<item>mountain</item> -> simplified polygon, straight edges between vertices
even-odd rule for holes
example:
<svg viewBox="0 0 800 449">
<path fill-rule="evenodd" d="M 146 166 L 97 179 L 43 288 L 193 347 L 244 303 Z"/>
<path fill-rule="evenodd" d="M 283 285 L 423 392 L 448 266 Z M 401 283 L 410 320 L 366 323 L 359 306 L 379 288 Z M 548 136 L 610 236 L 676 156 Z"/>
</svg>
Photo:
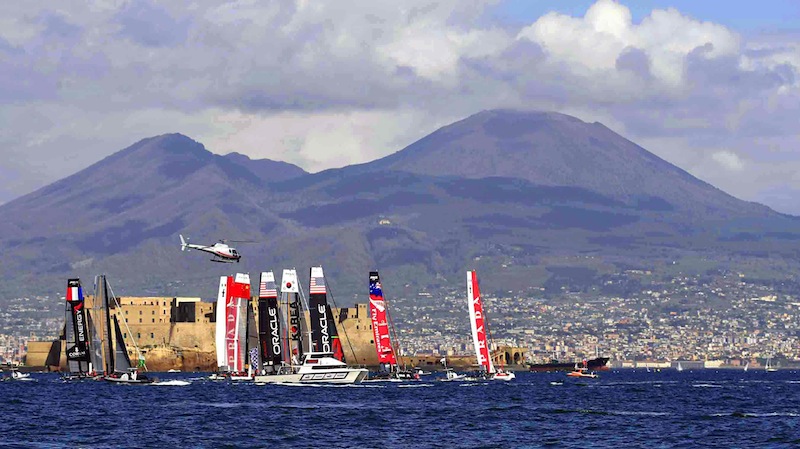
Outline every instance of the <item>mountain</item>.
<svg viewBox="0 0 800 449">
<path fill-rule="evenodd" d="M 779 214 L 762 205 L 738 200 L 659 158 L 597 123 L 586 123 L 564 114 L 498 110 L 481 112 L 443 128 L 392 155 L 367 163 L 310 174 L 288 163 L 251 159 L 240 154 L 215 155 L 184 135 L 170 134 L 143 140 L 71 176 L 0 207 L 0 243 L 8 256 L 0 267 L 7 290 L 61 293 L 66 277 L 88 278 L 103 271 L 122 294 L 214 297 L 217 276 L 241 270 L 255 275 L 264 270 L 297 267 L 303 280 L 308 266 L 324 264 L 330 287 L 344 303 L 363 299 L 367 272 L 379 267 L 391 292 L 414 294 L 421 289 L 460 288 L 466 268 L 479 268 L 485 291 L 569 288 L 598 281 L 603 274 L 626 269 L 757 269 L 779 277 L 796 269 L 800 243 L 796 217 Z M 211 244 L 218 239 L 252 241 L 238 244 L 242 264 L 212 264 L 205 253 L 179 251 L 179 232 L 196 243 Z"/>
</svg>

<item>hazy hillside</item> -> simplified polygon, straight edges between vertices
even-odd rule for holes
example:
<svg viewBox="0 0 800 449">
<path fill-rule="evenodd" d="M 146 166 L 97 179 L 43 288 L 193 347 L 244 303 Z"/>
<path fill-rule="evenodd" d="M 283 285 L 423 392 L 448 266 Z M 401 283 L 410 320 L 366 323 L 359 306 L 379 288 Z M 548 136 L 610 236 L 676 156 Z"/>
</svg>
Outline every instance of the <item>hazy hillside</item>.
<svg viewBox="0 0 800 449">
<path fill-rule="evenodd" d="M 189 137 L 173 134 L 145 139 L 71 176 L 0 207 L 0 241 L 9 256 L 0 267 L 8 291 L 62 292 L 66 277 L 90 278 L 104 272 L 120 294 L 214 296 L 217 276 L 237 271 L 258 272 L 295 266 L 306 280 L 309 265 L 323 264 L 335 295 L 344 303 L 366 299 L 367 271 L 379 268 L 388 291 L 413 294 L 421 288 L 461 288 L 465 269 L 478 268 L 486 291 L 505 291 L 557 285 L 572 266 L 585 276 L 632 267 L 659 268 L 677 260 L 698 261 L 697 267 L 773 266 L 776 277 L 796 268 L 800 244 L 797 219 L 736 199 L 660 159 L 598 123 L 588 124 L 563 114 L 507 111 L 485 111 L 443 128 L 391 156 L 365 164 L 311 174 L 284 162 L 250 159 L 240 154 L 214 155 Z M 252 240 L 238 245 L 243 262 L 235 265 L 211 263 L 204 253 L 179 251 L 179 232 L 199 243 L 213 244 L 217 239 Z"/>
</svg>

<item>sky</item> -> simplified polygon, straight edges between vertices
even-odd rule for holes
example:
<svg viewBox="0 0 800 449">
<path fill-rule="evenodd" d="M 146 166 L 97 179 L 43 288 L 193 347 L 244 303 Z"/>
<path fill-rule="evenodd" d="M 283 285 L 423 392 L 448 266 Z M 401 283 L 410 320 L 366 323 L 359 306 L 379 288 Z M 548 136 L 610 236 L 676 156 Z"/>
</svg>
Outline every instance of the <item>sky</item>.
<svg viewBox="0 0 800 449">
<path fill-rule="evenodd" d="M 800 1 L 580 0 L 343 0 L 207 1 L 168 2 L 107 0 L 1 2 L 0 15 L 0 205 L 74 173 L 143 138 L 173 132 L 186 134 L 219 155 L 237 151 L 252 157 L 288 161 L 312 172 L 368 161 L 390 154 L 445 125 L 485 109 L 504 108 L 559 111 L 587 121 L 598 121 L 675 165 L 741 199 L 761 202 L 781 212 L 800 215 L 800 117 Z"/>
</svg>

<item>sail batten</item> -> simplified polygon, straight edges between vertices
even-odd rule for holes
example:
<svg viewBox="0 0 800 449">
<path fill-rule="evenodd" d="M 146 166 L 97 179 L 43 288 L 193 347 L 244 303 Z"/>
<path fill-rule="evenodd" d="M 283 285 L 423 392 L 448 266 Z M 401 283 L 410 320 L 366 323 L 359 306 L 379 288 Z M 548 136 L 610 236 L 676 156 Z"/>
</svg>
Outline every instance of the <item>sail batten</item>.
<svg viewBox="0 0 800 449">
<path fill-rule="evenodd" d="M 474 271 L 467 271 L 467 300 L 472 334 L 474 346 L 478 363 L 482 370 L 490 374 L 495 373 L 495 369 L 491 360 L 487 336 L 486 320 L 476 272 Z"/>
</svg>

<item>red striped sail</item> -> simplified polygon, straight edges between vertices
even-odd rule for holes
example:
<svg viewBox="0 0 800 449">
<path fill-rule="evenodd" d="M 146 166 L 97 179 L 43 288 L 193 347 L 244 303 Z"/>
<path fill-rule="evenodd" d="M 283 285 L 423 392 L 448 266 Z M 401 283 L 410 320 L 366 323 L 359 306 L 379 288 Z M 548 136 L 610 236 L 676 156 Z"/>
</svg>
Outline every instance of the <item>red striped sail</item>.
<svg viewBox="0 0 800 449">
<path fill-rule="evenodd" d="M 369 294 L 370 314 L 372 322 L 373 335 L 379 363 L 395 365 L 397 364 L 396 356 L 391 344 L 390 333 L 387 317 L 386 305 L 378 272 L 377 271 L 369 273 Z"/>
<path fill-rule="evenodd" d="M 246 337 L 246 312 L 250 298 L 250 290 L 249 275 L 237 273 L 235 277 L 227 276 L 227 291 L 225 307 L 225 338 L 226 358 L 228 369 L 234 372 L 242 372 L 246 370 L 246 363 L 244 351 L 244 341 Z"/>
<path fill-rule="evenodd" d="M 486 321 L 476 273 L 474 270 L 467 272 L 467 299 L 472 333 L 475 350 L 478 362 L 488 373 L 494 373 L 494 368 L 490 357 L 487 336 Z"/>
</svg>

